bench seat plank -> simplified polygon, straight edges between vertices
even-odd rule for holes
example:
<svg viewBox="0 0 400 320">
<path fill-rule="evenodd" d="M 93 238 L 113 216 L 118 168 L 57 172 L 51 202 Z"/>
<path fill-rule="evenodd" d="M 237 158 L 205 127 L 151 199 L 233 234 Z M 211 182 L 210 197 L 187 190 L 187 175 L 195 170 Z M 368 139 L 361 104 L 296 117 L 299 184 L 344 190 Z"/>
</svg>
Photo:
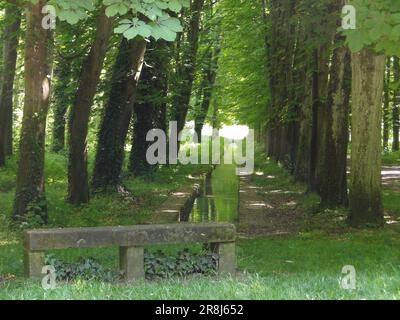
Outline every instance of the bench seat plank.
<svg viewBox="0 0 400 320">
<path fill-rule="evenodd" d="M 122 247 L 153 245 L 201 243 L 203 242 L 212 243 L 234 242 L 236 237 L 236 230 L 234 224 L 220 223 L 179 223 L 181 224 L 161 225 L 144 225 L 112 227 L 78 228 L 54 229 L 29 230 L 25 232 L 25 249 L 29 251 L 43 251 L 51 249 L 76 248 L 86 248 L 116 246 L 124 246 Z"/>
</svg>

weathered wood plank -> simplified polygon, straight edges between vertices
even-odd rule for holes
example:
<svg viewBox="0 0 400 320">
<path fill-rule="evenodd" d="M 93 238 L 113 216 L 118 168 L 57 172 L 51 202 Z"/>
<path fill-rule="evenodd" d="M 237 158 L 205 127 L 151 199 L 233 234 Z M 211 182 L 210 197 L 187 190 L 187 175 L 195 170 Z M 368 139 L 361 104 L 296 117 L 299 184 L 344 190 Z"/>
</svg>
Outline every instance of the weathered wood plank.
<svg viewBox="0 0 400 320">
<path fill-rule="evenodd" d="M 25 232 L 25 249 L 31 251 L 41 251 L 51 249 L 104 247 L 111 246 L 121 246 L 125 247 L 166 244 L 213 243 L 234 242 L 236 235 L 236 229 L 233 224 L 219 223 L 189 224 L 184 223 L 179 224 L 163 225 L 145 225 L 117 227 L 79 228 L 53 229 L 33 230 Z"/>
</svg>

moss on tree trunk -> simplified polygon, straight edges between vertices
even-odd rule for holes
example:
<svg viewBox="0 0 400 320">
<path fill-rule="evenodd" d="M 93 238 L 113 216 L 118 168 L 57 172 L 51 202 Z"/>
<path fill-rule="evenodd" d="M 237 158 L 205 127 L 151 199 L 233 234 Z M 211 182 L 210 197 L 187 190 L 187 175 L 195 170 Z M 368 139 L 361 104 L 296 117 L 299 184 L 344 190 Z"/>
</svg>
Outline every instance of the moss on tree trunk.
<svg viewBox="0 0 400 320">
<path fill-rule="evenodd" d="M 141 81 L 138 87 L 138 95 L 134 107 L 134 120 L 132 142 L 132 147 L 130 155 L 129 167 L 129 171 L 137 176 L 143 175 L 154 167 L 147 162 L 146 155 L 148 147 L 153 143 L 146 141 L 147 132 L 157 127 L 161 129 L 165 130 L 165 123 L 159 118 L 163 116 L 166 99 L 166 80 L 165 76 L 166 72 L 166 61 L 163 55 L 169 54 L 165 51 L 168 49 L 166 42 L 158 42 L 152 41 L 149 45 L 149 49 L 145 59 L 146 63 L 143 68 Z"/>
<path fill-rule="evenodd" d="M 54 116 L 53 128 L 52 137 L 52 151 L 56 153 L 62 151 L 65 147 L 65 139 L 66 117 L 67 112 L 70 105 L 70 95 L 66 88 L 72 84 L 70 83 L 71 77 L 71 73 L 70 66 L 66 60 L 61 58 L 61 62 L 59 63 L 58 67 L 55 72 L 57 78 L 57 82 L 54 86 L 54 96 L 55 104 L 53 108 Z"/>
<path fill-rule="evenodd" d="M 14 80 L 16 68 L 17 52 L 19 37 L 19 33 L 21 21 L 21 11 L 15 4 L 7 4 L 5 11 L 5 19 L 3 51 L 3 68 L 0 89 L 0 167 L 5 165 L 5 157 L 12 155 L 13 138 L 12 134 L 13 124 L 13 94 Z"/>
<path fill-rule="evenodd" d="M 113 30 L 113 19 L 107 17 L 103 8 L 97 20 L 96 35 L 90 51 L 82 69 L 79 83 L 79 87 L 76 93 L 74 104 L 72 108 L 69 129 L 70 133 L 69 144 L 68 190 L 68 202 L 78 205 L 89 201 L 89 189 L 87 165 L 87 142 L 88 126 L 91 108 L 96 91 L 104 60 L 106 55 L 108 42 Z"/>
<path fill-rule="evenodd" d="M 142 70 L 144 56 L 146 49 L 146 41 L 142 39 L 127 41 L 129 40 L 123 39 L 120 46 L 118 55 L 114 66 L 112 80 L 110 95 L 104 114 L 100 128 L 93 179 L 93 187 L 96 189 L 111 187 L 116 187 L 120 182 L 120 175 L 123 163 L 125 143 L 128 129 L 129 121 L 132 115 L 132 109 L 136 94 L 136 90 Z"/>
<path fill-rule="evenodd" d="M 27 25 L 25 43 L 25 97 L 22 123 L 16 191 L 13 215 L 15 219 L 20 219 L 29 212 L 39 216 L 46 222 L 47 218 L 47 208 L 45 198 L 44 163 L 46 118 L 48 110 L 50 93 L 50 62 L 48 41 L 50 32 L 44 29 L 41 24 L 42 16 L 41 10 L 47 1 L 41 0 L 35 5 L 29 3 L 27 13 Z"/>
</svg>

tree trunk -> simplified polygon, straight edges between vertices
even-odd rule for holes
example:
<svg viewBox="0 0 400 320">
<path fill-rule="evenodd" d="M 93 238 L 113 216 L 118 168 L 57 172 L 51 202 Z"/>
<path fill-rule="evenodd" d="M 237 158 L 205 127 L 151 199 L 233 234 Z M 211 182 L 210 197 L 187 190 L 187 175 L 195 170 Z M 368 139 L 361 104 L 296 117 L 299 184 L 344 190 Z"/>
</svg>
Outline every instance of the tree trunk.
<svg viewBox="0 0 400 320">
<path fill-rule="evenodd" d="M 164 107 L 165 103 L 165 91 L 166 87 L 165 70 L 166 65 L 163 56 L 165 54 L 166 44 L 162 42 L 160 43 L 152 42 L 148 51 L 145 65 L 142 72 L 142 79 L 139 85 L 137 100 L 134 105 L 134 120 L 132 142 L 132 147 L 130 155 L 129 167 L 129 171 L 136 176 L 143 175 L 153 168 L 147 161 L 146 156 L 147 150 L 151 143 L 146 141 L 146 136 L 149 131 L 159 124 L 160 118 L 159 109 Z M 161 113 L 165 112 L 161 109 Z"/>
<path fill-rule="evenodd" d="M 389 121 L 390 115 L 389 111 L 390 107 L 390 93 L 391 71 L 391 57 L 387 58 L 386 72 L 384 78 L 384 95 L 383 116 L 383 149 L 384 151 L 388 151 L 389 139 Z"/>
<path fill-rule="evenodd" d="M 54 86 L 54 99 L 55 97 L 54 115 L 52 147 L 52 151 L 57 153 L 61 151 L 65 148 L 65 139 L 66 117 L 67 112 L 70 105 L 70 95 L 68 95 L 66 88 L 68 88 L 70 84 L 71 73 L 70 70 L 70 65 L 63 59 L 61 59 L 60 63 L 57 71 L 56 69 L 57 82 Z"/>
<path fill-rule="evenodd" d="M 22 123 L 17 180 L 16 192 L 13 215 L 15 219 L 19 219 L 29 212 L 41 217 L 45 223 L 47 219 L 47 208 L 45 198 L 44 163 L 45 145 L 45 137 L 46 119 L 49 105 L 50 87 L 50 63 L 48 38 L 51 32 L 44 29 L 41 24 L 42 16 L 41 10 L 47 1 L 39 0 L 36 5 L 28 4 L 26 13 L 27 21 L 25 45 L 25 97 Z"/>
<path fill-rule="evenodd" d="M 399 134 L 400 126 L 400 62 L 399 57 L 394 57 L 393 69 L 394 79 L 395 82 L 397 87 L 394 93 L 393 114 L 393 151 L 395 152 L 400 150 Z"/>
<path fill-rule="evenodd" d="M 204 71 L 202 88 L 198 88 L 203 92 L 203 97 L 200 105 L 200 109 L 197 114 L 195 118 L 195 131 L 198 137 L 198 142 L 201 143 L 202 139 L 202 130 L 208 113 L 212 98 L 215 83 L 217 74 L 218 60 L 220 50 L 217 46 L 214 51 L 215 52 L 210 51 L 208 59 L 209 61 L 207 68 L 208 69 Z"/>
<path fill-rule="evenodd" d="M 13 147 L 13 137 L 12 133 L 13 129 L 13 90 L 16 67 L 17 53 L 21 20 L 21 11 L 15 4 L 10 4 L 6 6 L 5 13 L 5 19 L 3 51 L 3 61 L 2 80 L 0 88 L 0 167 L 5 165 L 5 157 L 12 155 Z"/>
<path fill-rule="evenodd" d="M 309 168 L 311 144 L 312 114 L 312 95 L 308 93 L 312 92 L 313 77 L 311 59 L 311 54 L 307 49 L 305 42 L 307 38 L 308 30 L 302 23 L 299 26 L 299 34 L 296 46 L 295 64 L 297 71 L 294 78 L 296 83 L 294 96 L 299 108 L 298 115 L 298 131 L 297 144 L 294 159 L 294 176 L 297 181 L 306 182 L 309 175 Z"/>
<path fill-rule="evenodd" d="M 132 147 L 130 155 L 129 170 L 132 174 L 136 176 L 140 176 L 145 174 L 150 171 L 151 167 L 146 158 L 146 154 L 148 147 L 152 144 L 146 141 L 146 136 L 149 130 L 153 128 L 153 120 L 152 114 L 154 111 L 153 105 L 150 103 L 142 103 L 136 103 L 134 107 L 135 119 L 133 130 L 132 143 Z"/>
<path fill-rule="evenodd" d="M 313 63 L 312 88 L 312 99 L 311 126 L 310 159 L 308 171 L 308 191 L 317 191 L 317 183 L 316 174 L 317 164 L 318 142 L 318 115 L 320 100 L 319 102 L 320 97 L 319 93 L 320 93 L 319 73 L 318 72 L 319 58 L 318 51 L 319 50 L 315 49 L 312 56 Z"/>
<path fill-rule="evenodd" d="M 155 116 L 154 123 L 155 127 L 164 131 L 167 132 L 167 128 L 168 126 L 167 121 L 168 85 L 169 81 L 168 76 L 170 72 L 168 70 L 170 62 L 172 57 L 171 55 L 172 43 L 161 40 L 154 42 L 155 48 L 150 56 L 150 60 L 153 60 L 153 69 L 155 78 L 153 82 L 154 92 L 155 94 L 152 100 L 154 101 L 156 110 L 155 111 Z"/>
<path fill-rule="evenodd" d="M 309 177 L 310 163 L 311 146 L 312 124 L 312 94 L 305 94 L 301 102 L 302 102 L 300 114 L 299 127 L 299 133 L 297 150 L 295 166 L 294 171 L 294 176 L 297 181 L 307 182 Z M 305 72 L 304 92 L 311 92 L 313 80 L 312 73 L 309 68 L 305 68 L 304 74 Z"/>
<path fill-rule="evenodd" d="M 181 63 L 178 67 L 178 72 L 179 82 L 176 87 L 178 92 L 175 94 L 173 102 L 174 111 L 173 118 L 177 123 L 179 132 L 184 128 L 188 111 L 195 74 L 197 53 L 198 49 L 201 14 L 204 4 L 204 0 L 192 0 L 190 11 L 191 16 L 187 33 L 188 40 L 188 44 L 185 44 L 185 47 Z"/>
<path fill-rule="evenodd" d="M 129 41 L 123 39 L 120 46 L 118 56 L 115 63 L 113 72 L 110 96 L 105 111 L 100 128 L 95 165 L 93 176 L 93 187 L 97 189 L 101 188 L 105 189 L 109 186 L 115 187 L 119 185 L 121 181 L 120 175 L 124 157 L 125 144 L 128 128 L 125 121 L 127 119 L 131 119 L 132 113 L 132 107 L 135 99 L 137 86 L 140 76 L 143 64 L 144 56 L 146 49 L 146 41 L 143 39 Z"/>
<path fill-rule="evenodd" d="M 321 199 L 321 205 L 325 207 L 333 207 L 345 206 L 348 204 L 347 187 L 347 151 L 349 135 L 348 127 L 349 121 L 349 105 L 351 85 L 351 65 L 350 54 L 347 48 L 342 46 L 335 49 L 333 56 L 332 63 L 326 108 L 327 117 L 323 127 L 325 138 L 324 144 L 321 147 L 321 166 L 319 170 L 320 177 L 319 192 Z"/>
<path fill-rule="evenodd" d="M 82 69 L 79 83 L 79 87 L 76 94 L 74 104 L 72 108 L 69 127 L 70 133 L 69 144 L 70 152 L 69 157 L 68 184 L 68 202 L 78 205 L 89 201 L 89 192 L 87 162 L 87 137 L 90 112 L 105 57 L 107 50 L 107 45 L 113 29 L 113 19 L 106 16 L 104 10 L 102 10 L 97 21 L 96 35 L 88 56 Z"/>
<path fill-rule="evenodd" d="M 299 40 L 300 30 L 294 18 L 296 11 L 296 5 L 295 1 L 275 1 L 270 1 L 270 16 L 271 24 L 270 33 L 266 45 L 268 53 L 268 57 L 270 74 L 270 82 L 269 82 L 271 97 L 270 107 L 268 121 L 268 154 L 275 159 L 284 163 L 286 167 L 290 166 L 296 151 L 298 139 L 294 139 L 294 132 L 299 129 L 298 124 L 292 119 L 296 119 L 295 113 L 299 113 L 298 106 L 294 101 L 291 89 L 294 83 L 295 76 L 294 63 L 298 56 L 298 48 L 296 44 Z"/>
<path fill-rule="evenodd" d="M 383 210 L 381 198 L 381 128 L 383 81 L 385 65 L 385 56 L 381 55 L 376 55 L 368 49 L 364 49 L 359 53 L 352 55 L 352 71 L 353 75 L 352 86 L 352 137 L 351 170 L 350 203 L 349 222 L 352 226 L 359 227 L 371 225 L 383 225 Z"/>
</svg>

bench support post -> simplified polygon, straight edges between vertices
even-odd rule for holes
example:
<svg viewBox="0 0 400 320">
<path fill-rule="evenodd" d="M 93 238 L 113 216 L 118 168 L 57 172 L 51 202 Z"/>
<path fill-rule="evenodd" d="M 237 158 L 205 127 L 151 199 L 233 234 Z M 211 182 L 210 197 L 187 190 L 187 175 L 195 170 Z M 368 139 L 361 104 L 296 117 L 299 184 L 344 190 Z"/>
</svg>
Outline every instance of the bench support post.
<svg viewBox="0 0 400 320">
<path fill-rule="evenodd" d="M 235 276 L 236 270 L 236 263 L 235 246 L 235 242 L 231 242 L 229 243 L 215 243 L 211 244 L 211 248 L 214 253 L 218 254 L 219 258 L 218 263 L 218 274 L 222 276 L 226 276 L 228 275 Z"/>
<path fill-rule="evenodd" d="M 24 257 L 25 255 L 24 261 L 25 275 L 30 278 L 33 279 L 41 279 L 45 276 L 42 273 L 42 269 L 44 265 L 45 255 L 46 254 L 42 251 L 32 251 L 24 250 Z"/>
<path fill-rule="evenodd" d="M 130 247 L 120 247 L 120 269 L 124 272 L 125 280 L 129 282 L 145 279 L 144 260 L 144 247 L 136 247 L 132 246 Z"/>
</svg>

